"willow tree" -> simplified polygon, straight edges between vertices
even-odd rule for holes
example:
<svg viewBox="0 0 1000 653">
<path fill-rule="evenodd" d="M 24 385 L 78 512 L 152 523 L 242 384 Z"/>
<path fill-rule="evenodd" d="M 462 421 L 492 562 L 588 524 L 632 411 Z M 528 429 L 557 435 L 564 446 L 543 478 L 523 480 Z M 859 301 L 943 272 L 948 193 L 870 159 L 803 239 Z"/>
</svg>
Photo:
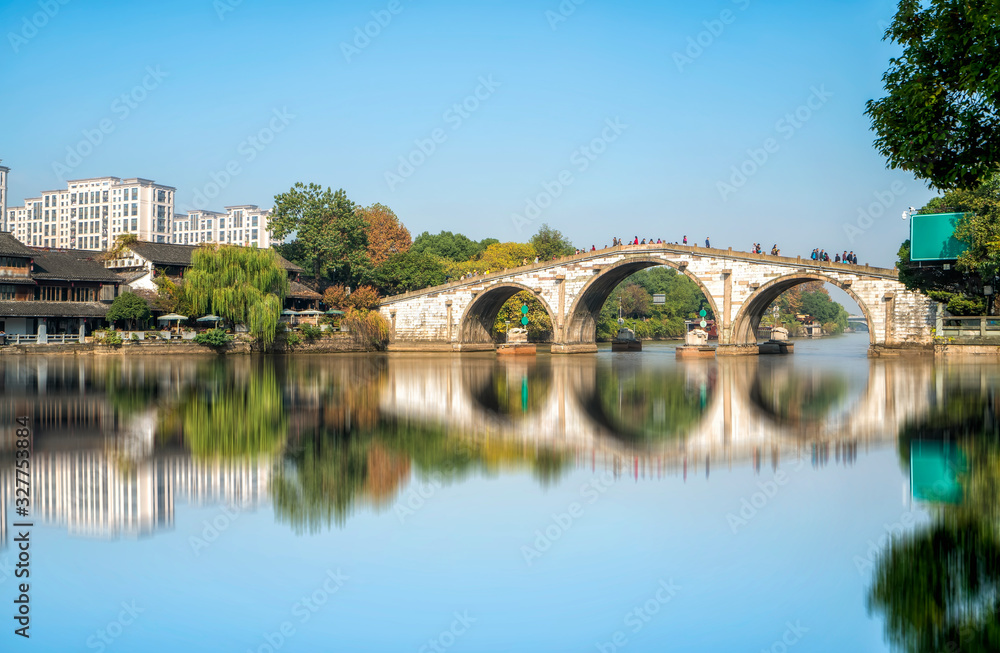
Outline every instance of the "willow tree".
<svg viewBox="0 0 1000 653">
<path fill-rule="evenodd" d="M 225 245 L 216 247 L 201 247 L 192 252 L 192 267 L 184 278 L 184 292 L 195 313 L 203 315 L 213 313 L 235 324 L 245 324 L 251 334 L 266 346 L 274 341 L 284 300 L 289 291 L 287 275 L 273 250 Z"/>
</svg>

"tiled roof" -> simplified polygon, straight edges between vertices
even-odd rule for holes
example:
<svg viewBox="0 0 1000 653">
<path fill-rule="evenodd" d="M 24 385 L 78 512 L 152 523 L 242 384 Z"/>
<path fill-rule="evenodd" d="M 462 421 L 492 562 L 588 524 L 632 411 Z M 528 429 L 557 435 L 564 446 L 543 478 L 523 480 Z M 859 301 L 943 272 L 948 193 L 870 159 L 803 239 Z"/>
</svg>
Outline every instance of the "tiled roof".
<svg viewBox="0 0 1000 653">
<path fill-rule="evenodd" d="M 0 232 L 0 255 L 31 258 L 35 255 L 35 252 L 16 239 L 11 232 Z"/>
<path fill-rule="evenodd" d="M 108 283 L 120 283 L 122 279 L 114 272 L 104 267 L 103 263 L 97 258 L 98 253 L 87 250 L 32 250 L 34 262 L 33 278 L 41 280 L 97 281 Z"/>
<path fill-rule="evenodd" d="M 322 295 L 299 282 L 291 281 L 288 296 L 294 298 L 322 299 Z"/>
<path fill-rule="evenodd" d="M 156 265 L 170 265 L 190 267 L 194 250 L 198 249 L 199 245 L 183 245 L 163 243 L 155 243 L 143 241 L 138 241 L 128 245 L 128 248 L 140 256 Z M 283 268 L 291 272 L 303 272 L 302 268 L 278 255 L 278 259 Z"/>
<path fill-rule="evenodd" d="M 104 317 L 108 311 L 109 305 L 98 302 L 63 302 L 41 301 L 0 301 L 0 316 L 7 317 Z"/>
</svg>

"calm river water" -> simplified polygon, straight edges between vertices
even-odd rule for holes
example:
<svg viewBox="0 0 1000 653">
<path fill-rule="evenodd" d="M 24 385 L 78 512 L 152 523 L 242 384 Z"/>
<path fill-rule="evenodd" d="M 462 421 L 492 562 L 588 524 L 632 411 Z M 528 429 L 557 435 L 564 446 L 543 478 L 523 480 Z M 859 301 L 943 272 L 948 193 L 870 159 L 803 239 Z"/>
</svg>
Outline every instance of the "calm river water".
<svg viewBox="0 0 1000 653">
<path fill-rule="evenodd" d="M 491 355 L 349 355 L 261 358 L 0 357 L 0 502 L 3 508 L 0 591 L 8 615 L 24 579 L 15 578 L 21 521 L 30 521 L 30 636 L 24 650 L 302 652 L 365 651 L 925 651 L 1000 650 L 997 619 L 1000 596 L 1000 450 L 995 409 L 1000 392 L 1000 365 L 984 361 L 868 360 L 866 334 L 797 343 L 794 356 L 676 362 L 670 345 L 649 344 L 644 352 L 498 361 Z M 32 434 L 30 516 L 15 515 L 16 418 L 25 416 Z M 22 645 L 13 618 L 4 616 L 3 651 Z"/>
</svg>

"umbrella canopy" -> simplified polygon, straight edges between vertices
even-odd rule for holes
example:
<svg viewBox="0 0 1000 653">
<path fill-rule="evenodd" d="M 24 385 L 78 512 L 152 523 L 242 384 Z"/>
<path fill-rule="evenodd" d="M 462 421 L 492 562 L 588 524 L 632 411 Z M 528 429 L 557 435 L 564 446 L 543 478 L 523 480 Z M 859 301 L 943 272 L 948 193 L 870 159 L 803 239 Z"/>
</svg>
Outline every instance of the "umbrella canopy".
<svg viewBox="0 0 1000 653">
<path fill-rule="evenodd" d="M 341 315 L 345 314 L 344 311 L 337 310 L 333 309 L 326 311 L 327 316 L 328 315 Z"/>
<path fill-rule="evenodd" d="M 175 321 L 184 320 L 188 319 L 187 316 L 180 315 L 175 313 L 169 313 L 171 314 L 164 315 L 157 318 L 158 320 L 163 321 Z"/>
<path fill-rule="evenodd" d="M 317 316 L 325 314 L 320 311 L 313 309 L 304 310 L 299 312 L 299 315 L 312 316 Z"/>
<path fill-rule="evenodd" d="M 282 311 L 282 315 L 299 315 L 299 313 L 293 310 L 289 309 L 286 309 Z"/>
<path fill-rule="evenodd" d="M 214 315 L 207 315 L 196 319 L 196 321 L 201 322 L 217 322 L 222 320 L 222 318 L 218 316 Z"/>
</svg>

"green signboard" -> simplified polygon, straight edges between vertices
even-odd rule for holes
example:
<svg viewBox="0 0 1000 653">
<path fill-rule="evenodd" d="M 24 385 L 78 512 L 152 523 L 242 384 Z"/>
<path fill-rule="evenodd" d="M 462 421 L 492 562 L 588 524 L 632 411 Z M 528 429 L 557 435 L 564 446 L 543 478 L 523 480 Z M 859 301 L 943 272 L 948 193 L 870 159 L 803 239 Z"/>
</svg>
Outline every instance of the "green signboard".
<svg viewBox="0 0 1000 653">
<path fill-rule="evenodd" d="M 955 260 L 968 247 L 954 238 L 955 229 L 963 213 L 943 213 L 941 214 L 912 214 L 910 220 L 910 240 L 911 244 L 910 257 L 912 261 L 940 261 Z"/>
</svg>

